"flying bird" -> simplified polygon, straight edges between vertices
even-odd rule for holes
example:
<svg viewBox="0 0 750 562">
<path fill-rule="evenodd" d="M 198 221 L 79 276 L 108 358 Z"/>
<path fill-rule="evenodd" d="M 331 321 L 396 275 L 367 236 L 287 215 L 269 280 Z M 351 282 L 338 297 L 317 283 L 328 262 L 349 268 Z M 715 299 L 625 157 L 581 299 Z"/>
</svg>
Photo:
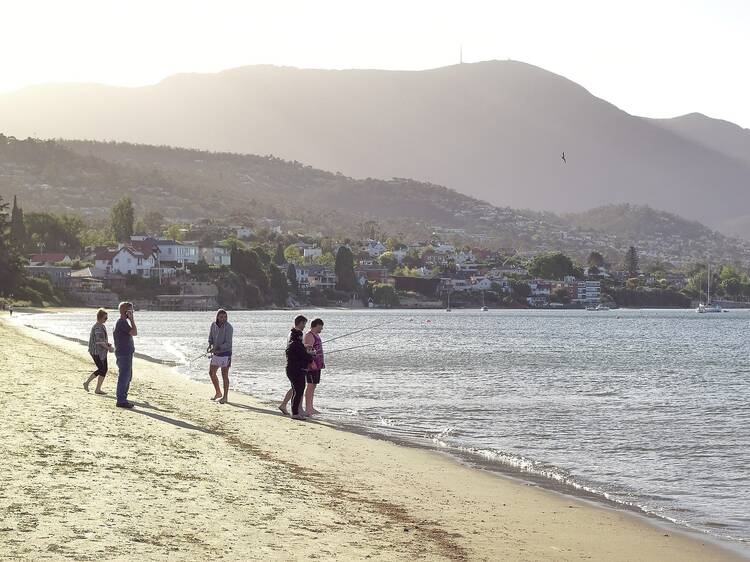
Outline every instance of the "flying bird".
<svg viewBox="0 0 750 562">
<path fill-rule="evenodd" d="M 563 151 L 561 158 L 564 163 L 567 163 L 566 157 L 564 152 Z"/>
</svg>

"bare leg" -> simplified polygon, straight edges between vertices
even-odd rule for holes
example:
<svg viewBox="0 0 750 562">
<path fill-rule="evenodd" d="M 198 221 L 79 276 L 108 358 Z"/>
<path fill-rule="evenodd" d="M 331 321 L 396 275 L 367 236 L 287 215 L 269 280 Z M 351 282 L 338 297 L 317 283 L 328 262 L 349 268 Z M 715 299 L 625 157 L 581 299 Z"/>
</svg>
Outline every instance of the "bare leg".
<svg viewBox="0 0 750 562">
<path fill-rule="evenodd" d="M 107 393 L 103 391 L 102 392 L 101 388 L 105 378 L 104 376 L 98 376 L 96 388 L 94 393 L 102 395 Z"/>
<path fill-rule="evenodd" d="M 215 394 L 212 400 L 216 400 L 222 398 L 222 393 L 220 388 L 218 379 L 217 374 L 218 366 L 211 365 L 209 368 L 209 374 L 210 378 L 215 390 Z"/>
<path fill-rule="evenodd" d="M 228 402 L 229 388 L 229 367 L 222 367 L 221 370 L 224 393 L 223 396 L 219 401 L 222 405 Z"/>
<path fill-rule="evenodd" d="M 278 408 L 284 415 L 288 415 L 289 413 L 287 409 L 287 406 L 293 395 L 293 390 L 294 389 L 290 388 L 285 395 L 283 400 Z"/>
<path fill-rule="evenodd" d="M 94 371 L 83 384 L 84 389 L 88 392 L 89 392 L 89 385 L 98 375 L 98 371 Z"/>
<path fill-rule="evenodd" d="M 305 392 L 305 408 L 307 415 L 311 415 L 320 413 L 314 409 L 313 404 L 314 394 L 317 384 L 308 383 Z"/>
</svg>

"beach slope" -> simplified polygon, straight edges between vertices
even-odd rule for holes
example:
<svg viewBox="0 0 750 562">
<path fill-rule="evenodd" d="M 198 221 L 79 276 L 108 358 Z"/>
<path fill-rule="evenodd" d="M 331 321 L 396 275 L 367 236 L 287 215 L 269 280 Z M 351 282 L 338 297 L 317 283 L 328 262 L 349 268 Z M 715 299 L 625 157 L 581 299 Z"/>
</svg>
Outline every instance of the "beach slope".
<svg viewBox="0 0 750 562">
<path fill-rule="evenodd" d="M 82 381 L 93 369 L 84 346 L 10 323 L 0 318 L 0 444 L 0 560 L 416 560 L 489 560 L 726 561 L 742 559 L 737 555 L 626 512 L 604 508 L 461 465 L 441 455 L 349 433 L 323 423 L 294 422 L 248 396 L 234 394 L 228 406 L 210 402 L 211 387 L 187 380 L 165 367 L 136 359 L 130 397 L 138 406 L 132 411 L 117 409 L 114 402 L 115 372 L 109 374 L 104 386 L 107 397 L 84 392 Z"/>
</svg>

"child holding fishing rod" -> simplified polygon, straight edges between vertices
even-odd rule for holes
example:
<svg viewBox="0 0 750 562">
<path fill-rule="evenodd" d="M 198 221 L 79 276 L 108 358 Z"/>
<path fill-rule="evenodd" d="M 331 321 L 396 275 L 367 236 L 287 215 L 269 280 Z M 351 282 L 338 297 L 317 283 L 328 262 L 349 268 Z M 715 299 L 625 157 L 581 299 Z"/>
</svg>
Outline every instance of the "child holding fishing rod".
<svg viewBox="0 0 750 562">
<path fill-rule="evenodd" d="M 321 370 L 325 368 L 322 341 L 320 335 L 323 329 L 324 323 L 322 319 L 316 318 L 311 322 L 310 329 L 303 339 L 303 342 L 309 353 L 313 355 L 306 377 L 307 386 L 305 392 L 305 411 L 308 416 L 321 413 L 314 408 L 313 404 L 315 389 L 320 382 L 321 374 Z"/>
</svg>

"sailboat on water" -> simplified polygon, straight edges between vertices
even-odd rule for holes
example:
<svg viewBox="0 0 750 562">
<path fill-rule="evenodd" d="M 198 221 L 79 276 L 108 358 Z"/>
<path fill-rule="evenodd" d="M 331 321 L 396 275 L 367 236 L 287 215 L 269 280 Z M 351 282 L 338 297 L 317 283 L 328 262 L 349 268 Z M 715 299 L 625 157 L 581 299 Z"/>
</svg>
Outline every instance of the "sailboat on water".
<svg viewBox="0 0 750 562">
<path fill-rule="evenodd" d="M 711 304 L 711 295 L 710 291 L 711 285 L 711 269 L 709 263 L 708 268 L 708 273 L 707 296 L 706 303 L 700 302 L 695 312 L 702 314 L 707 313 L 722 313 L 722 308 L 717 304 Z M 703 295 L 699 295 L 699 298 Z"/>
</svg>

